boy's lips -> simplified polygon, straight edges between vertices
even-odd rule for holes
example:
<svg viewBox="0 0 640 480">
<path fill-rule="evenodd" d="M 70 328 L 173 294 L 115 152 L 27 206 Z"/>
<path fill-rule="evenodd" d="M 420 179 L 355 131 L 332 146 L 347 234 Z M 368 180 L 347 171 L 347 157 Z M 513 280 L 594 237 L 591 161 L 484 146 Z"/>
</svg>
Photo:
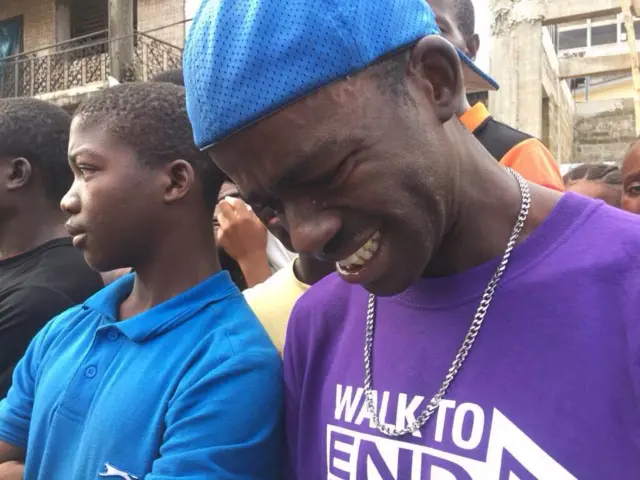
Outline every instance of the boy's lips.
<svg viewBox="0 0 640 480">
<path fill-rule="evenodd" d="M 65 228 L 68 234 L 73 237 L 83 234 L 85 234 L 85 230 L 79 226 L 74 224 L 70 222 L 66 222 L 65 224 Z"/>
</svg>

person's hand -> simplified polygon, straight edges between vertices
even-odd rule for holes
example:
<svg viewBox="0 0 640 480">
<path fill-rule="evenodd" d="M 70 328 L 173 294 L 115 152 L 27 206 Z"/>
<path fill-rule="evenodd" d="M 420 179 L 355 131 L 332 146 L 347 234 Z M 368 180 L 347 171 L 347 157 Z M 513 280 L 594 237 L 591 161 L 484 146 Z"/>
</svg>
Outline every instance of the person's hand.
<svg viewBox="0 0 640 480">
<path fill-rule="evenodd" d="M 267 229 L 257 216 L 246 203 L 237 198 L 227 197 L 218 203 L 217 221 L 220 227 L 216 230 L 216 241 L 218 246 L 223 248 L 240 266 L 249 286 L 260 283 L 271 275 L 268 263 L 266 248 L 267 248 Z"/>
</svg>

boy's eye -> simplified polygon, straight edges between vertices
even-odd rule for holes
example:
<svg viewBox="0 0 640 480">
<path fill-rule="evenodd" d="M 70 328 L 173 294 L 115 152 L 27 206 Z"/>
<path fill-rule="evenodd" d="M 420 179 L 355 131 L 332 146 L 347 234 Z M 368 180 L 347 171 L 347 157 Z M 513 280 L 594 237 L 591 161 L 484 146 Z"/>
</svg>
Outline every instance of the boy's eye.
<svg viewBox="0 0 640 480">
<path fill-rule="evenodd" d="M 77 166 L 78 171 L 80 172 L 82 176 L 87 176 L 85 175 L 90 174 L 96 171 L 94 167 L 82 164 Z"/>
</svg>

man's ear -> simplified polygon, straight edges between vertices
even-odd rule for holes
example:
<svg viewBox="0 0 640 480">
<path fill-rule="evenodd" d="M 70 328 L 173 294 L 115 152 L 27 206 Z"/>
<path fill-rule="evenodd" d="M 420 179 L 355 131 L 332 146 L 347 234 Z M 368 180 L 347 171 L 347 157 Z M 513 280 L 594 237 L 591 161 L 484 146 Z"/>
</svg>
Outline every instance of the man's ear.
<svg viewBox="0 0 640 480">
<path fill-rule="evenodd" d="M 29 161 L 23 157 L 19 157 L 13 159 L 8 162 L 8 167 L 4 170 L 4 174 L 2 180 L 5 184 L 5 188 L 10 191 L 14 191 L 27 185 L 31 178 L 32 174 L 32 167 Z"/>
<path fill-rule="evenodd" d="M 407 67 L 407 76 L 410 84 L 419 89 L 422 94 L 428 96 L 437 116 L 443 124 L 453 117 L 458 109 L 464 89 L 460 60 L 456 49 L 445 39 L 436 35 L 432 35 L 423 38 L 413 47 Z"/>
<path fill-rule="evenodd" d="M 195 173 L 191 164 L 184 160 L 175 160 L 167 165 L 164 172 L 166 176 L 164 196 L 165 203 L 173 203 L 185 197 L 193 187 L 195 180 Z"/>
<path fill-rule="evenodd" d="M 466 44 L 468 55 L 471 59 L 475 61 L 478 51 L 479 51 L 480 41 L 479 35 L 475 33 L 467 39 Z"/>
</svg>

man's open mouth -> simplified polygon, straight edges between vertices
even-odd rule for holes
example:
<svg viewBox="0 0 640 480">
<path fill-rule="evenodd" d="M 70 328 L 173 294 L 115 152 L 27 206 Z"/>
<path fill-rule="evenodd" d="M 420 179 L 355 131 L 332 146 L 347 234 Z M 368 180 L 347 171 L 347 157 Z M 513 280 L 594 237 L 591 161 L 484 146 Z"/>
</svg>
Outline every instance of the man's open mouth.
<svg viewBox="0 0 640 480">
<path fill-rule="evenodd" d="M 380 232 L 376 231 L 359 249 L 348 257 L 336 263 L 336 267 L 338 272 L 343 275 L 353 275 L 357 273 L 366 265 L 368 261 L 372 259 L 379 249 Z"/>
</svg>

